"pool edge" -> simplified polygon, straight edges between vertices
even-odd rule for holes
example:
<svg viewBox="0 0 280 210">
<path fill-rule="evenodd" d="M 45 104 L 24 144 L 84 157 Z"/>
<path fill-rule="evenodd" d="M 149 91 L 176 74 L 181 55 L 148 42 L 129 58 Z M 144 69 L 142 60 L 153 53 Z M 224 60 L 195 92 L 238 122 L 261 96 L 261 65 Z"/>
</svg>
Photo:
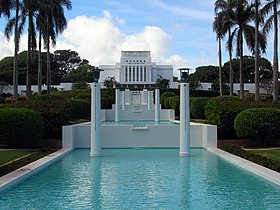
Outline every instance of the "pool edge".
<svg viewBox="0 0 280 210">
<path fill-rule="evenodd" d="M 48 166 L 57 160 L 61 158 L 72 150 L 73 149 L 61 149 L 44 157 L 38 160 L 24 166 L 12 172 L 1 177 L 0 178 L 0 192 L 1 192 L 18 183 L 22 181 L 42 169 Z"/>
<path fill-rule="evenodd" d="M 217 148 L 207 148 L 208 151 L 228 161 L 245 169 L 271 182 L 280 186 L 280 173 L 277 172 L 260 165 L 259 165 L 248 160 L 244 159 L 240 157 L 227 152 Z"/>
</svg>

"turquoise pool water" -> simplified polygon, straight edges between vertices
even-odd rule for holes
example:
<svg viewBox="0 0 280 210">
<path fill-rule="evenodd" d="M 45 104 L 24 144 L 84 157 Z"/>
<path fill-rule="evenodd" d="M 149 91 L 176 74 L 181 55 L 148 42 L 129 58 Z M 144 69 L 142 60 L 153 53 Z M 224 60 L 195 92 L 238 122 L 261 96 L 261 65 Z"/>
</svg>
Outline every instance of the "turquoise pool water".
<svg viewBox="0 0 280 210">
<path fill-rule="evenodd" d="M 227 162 L 203 149 L 191 149 L 192 157 L 178 157 L 178 149 L 102 149 L 102 157 L 89 158 L 89 149 L 78 149 L 64 157 L 44 170 L 12 188 L 0 193 L 0 209 L 101 209 L 280 209 L 280 187 L 265 180 L 249 172 Z"/>
</svg>

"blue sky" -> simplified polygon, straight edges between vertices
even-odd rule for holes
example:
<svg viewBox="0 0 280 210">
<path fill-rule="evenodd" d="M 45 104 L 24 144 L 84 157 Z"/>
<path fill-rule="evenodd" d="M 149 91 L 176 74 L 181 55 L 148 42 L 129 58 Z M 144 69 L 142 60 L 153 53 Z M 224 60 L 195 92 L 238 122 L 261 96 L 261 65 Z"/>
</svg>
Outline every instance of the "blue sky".
<svg viewBox="0 0 280 210">
<path fill-rule="evenodd" d="M 174 64 L 174 73 L 177 74 L 176 68 L 185 67 L 195 68 L 202 65 L 218 65 L 216 36 L 212 29 L 212 24 L 214 16 L 213 11 L 213 7 L 215 0 L 193 0 L 189 1 L 183 0 L 104 0 L 97 1 L 89 0 L 72 0 L 73 8 L 70 12 L 65 10 L 65 14 L 68 20 L 68 27 L 64 33 L 59 36 L 56 49 L 71 49 L 76 51 L 80 54 L 82 58 L 88 59 L 92 64 L 97 66 L 101 64 L 113 64 L 120 59 L 120 50 L 151 50 L 152 60 L 160 64 Z M 7 43 L 1 41 L 0 52 L 0 58 L 8 55 L 12 55 L 12 42 Z M 26 49 L 26 35 L 22 39 L 21 50 Z M 0 20 L 0 29 L 3 33 L 4 20 Z M 271 51 L 269 47 L 266 57 L 270 60 L 270 55 Z M 227 54 L 224 50 L 224 61 L 227 61 Z"/>
</svg>

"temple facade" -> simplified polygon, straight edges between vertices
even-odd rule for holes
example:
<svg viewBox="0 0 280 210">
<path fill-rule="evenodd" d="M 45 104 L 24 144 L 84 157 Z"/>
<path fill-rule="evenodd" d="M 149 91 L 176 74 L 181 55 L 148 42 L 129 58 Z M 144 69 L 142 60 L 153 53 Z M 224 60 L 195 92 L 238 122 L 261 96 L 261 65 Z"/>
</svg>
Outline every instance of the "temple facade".
<svg viewBox="0 0 280 210">
<path fill-rule="evenodd" d="M 159 77 L 170 80 L 170 85 L 173 80 L 173 65 L 157 65 L 156 62 L 152 62 L 151 55 L 150 51 L 122 51 L 121 54 L 120 62 L 118 62 L 114 65 L 100 65 L 99 68 L 105 70 L 101 74 L 100 82 L 102 82 L 108 77 L 115 77 L 116 81 L 119 82 L 122 87 L 150 87 L 154 85 L 156 81 Z"/>
</svg>

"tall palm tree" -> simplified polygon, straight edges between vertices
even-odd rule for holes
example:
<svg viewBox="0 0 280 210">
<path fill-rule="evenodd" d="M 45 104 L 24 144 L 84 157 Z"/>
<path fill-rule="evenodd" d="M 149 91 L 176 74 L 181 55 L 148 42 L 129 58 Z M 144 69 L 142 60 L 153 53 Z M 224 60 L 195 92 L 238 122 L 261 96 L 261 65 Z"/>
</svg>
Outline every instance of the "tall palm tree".
<svg viewBox="0 0 280 210">
<path fill-rule="evenodd" d="M 274 48 L 273 59 L 273 101 L 277 101 L 278 99 L 279 94 L 278 85 L 278 75 L 279 77 L 278 68 L 278 16 L 280 13 L 280 11 L 277 10 L 279 5 L 280 5 L 280 1 L 278 0 L 267 0 L 267 4 L 263 7 L 262 12 L 264 15 L 268 17 L 268 18 L 265 23 L 263 29 L 264 32 L 267 33 L 274 27 L 274 45 L 273 50 Z"/>
<path fill-rule="evenodd" d="M 244 90 L 243 67 L 243 50 L 244 38 L 247 45 L 250 51 L 254 53 L 255 49 L 255 28 L 249 24 L 254 20 L 255 17 L 254 12 L 254 4 L 250 4 L 247 0 L 236 0 L 234 3 L 234 7 L 233 12 L 230 19 L 231 19 L 232 24 L 234 24 L 234 28 L 232 32 L 230 37 L 229 42 L 233 43 L 233 39 L 237 44 L 238 42 L 236 49 L 236 53 L 240 58 L 239 74 L 240 86 L 240 98 L 243 99 L 244 97 Z M 262 43 L 261 41 L 259 45 L 262 52 L 265 52 L 266 44 L 265 39 L 259 32 L 257 36 L 261 37 Z"/>
<path fill-rule="evenodd" d="M 259 61 L 259 39 L 258 35 L 259 27 L 259 4 L 260 4 L 259 0 L 255 0 L 255 101 L 259 101 L 260 100 L 259 95 Z"/>
<path fill-rule="evenodd" d="M 0 17 L 2 17 L 2 15 L 8 18 L 10 17 L 11 10 L 14 9 L 14 0 L 4 0 L 6 1 L 1 0 L 0 3 Z"/>
<path fill-rule="evenodd" d="M 223 27 L 222 25 L 225 34 L 224 35 L 227 33 L 228 35 L 228 37 L 230 37 L 231 31 L 231 27 L 232 27 L 230 19 L 231 14 L 233 11 L 234 1 L 232 0 L 216 0 L 214 10 L 216 15 L 219 14 L 221 15 L 223 19 L 222 21 Z M 230 91 L 230 95 L 233 95 L 233 77 L 232 58 L 232 43 L 228 42 L 227 43 L 227 49 L 229 53 L 229 64 L 230 70 L 229 75 Z"/>
<path fill-rule="evenodd" d="M 56 43 L 56 38 L 58 34 L 63 32 L 66 28 L 67 27 L 67 23 L 66 19 L 64 15 L 64 8 L 62 7 L 66 7 L 69 11 L 72 7 L 72 4 L 70 0 L 41 0 L 41 4 L 45 5 L 45 9 L 43 14 L 41 15 L 45 17 L 45 19 L 46 23 L 44 28 L 42 28 L 42 33 L 44 41 L 45 46 L 47 50 L 47 93 L 50 93 L 51 79 L 50 58 L 50 41 L 52 41 L 53 47 Z"/>
<path fill-rule="evenodd" d="M 15 30 L 15 42 L 17 42 L 16 47 L 15 56 L 17 53 L 21 34 L 22 35 L 24 27 L 27 19 L 28 23 L 28 56 L 27 60 L 26 79 L 26 95 L 27 99 L 31 99 L 31 82 L 30 78 L 31 66 L 31 50 L 35 49 L 36 47 L 36 41 L 34 21 L 33 18 L 35 17 L 35 13 L 37 6 L 37 1 L 35 0 L 24 0 L 18 5 L 21 11 L 20 15 L 18 10 L 16 13 L 16 17 L 10 19 L 7 25 L 5 30 L 7 35 L 7 38 L 11 33 L 13 27 Z M 17 67 L 17 57 L 16 59 L 15 66 L 15 70 Z"/>
<path fill-rule="evenodd" d="M 28 21 L 28 56 L 27 61 L 26 80 L 26 98 L 29 99 L 30 99 L 32 94 L 31 89 L 31 80 L 30 76 L 31 70 L 32 50 L 35 50 L 36 48 L 36 36 L 34 19 L 36 16 L 37 7 L 38 5 L 36 0 L 24 0 L 23 3 L 22 22 L 23 25 L 27 17 Z"/>
<path fill-rule="evenodd" d="M 222 39 L 224 34 L 223 29 L 222 15 L 218 13 L 215 18 L 214 22 L 213 23 L 213 30 L 215 31 L 218 42 L 218 46 L 219 64 L 219 80 L 220 92 L 220 96 L 222 96 L 222 58 L 221 41 Z"/>
<path fill-rule="evenodd" d="M 21 1 L 17 0 L 15 0 L 14 4 L 15 12 L 15 17 L 8 22 L 5 29 L 5 35 L 7 38 L 9 40 L 12 34 L 13 27 L 14 29 L 14 46 L 15 44 L 14 51 L 13 71 L 13 97 L 14 101 L 17 101 L 18 99 L 18 54 L 19 48 L 20 34 L 21 34 L 23 30 L 24 29 L 18 26 L 19 18 L 19 12 L 21 4 Z"/>
</svg>

